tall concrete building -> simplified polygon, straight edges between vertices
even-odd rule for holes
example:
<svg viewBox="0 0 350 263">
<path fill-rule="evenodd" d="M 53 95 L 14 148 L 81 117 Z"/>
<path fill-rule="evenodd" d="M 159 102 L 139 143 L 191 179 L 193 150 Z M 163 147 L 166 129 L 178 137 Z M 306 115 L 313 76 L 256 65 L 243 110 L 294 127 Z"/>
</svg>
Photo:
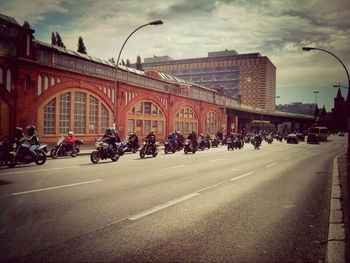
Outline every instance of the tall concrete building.
<svg viewBox="0 0 350 263">
<path fill-rule="evenodd" d="M 209 52 L 207 57 L 175 60 L 168 56 L 145 58 L 143 65 L 144 70 L 154 69 L 192 82 L 196 84 L 221 91 L 226 95 L 241 98 L 242 107 L 261 109 L 265 109 L 271 111 L 275 111 L 276 81 L 276 68 L 267 56 L 263 56 L 259 53 L 239 54 L 233 50 L 227 50 L 223 51 Z"/>
</svg>

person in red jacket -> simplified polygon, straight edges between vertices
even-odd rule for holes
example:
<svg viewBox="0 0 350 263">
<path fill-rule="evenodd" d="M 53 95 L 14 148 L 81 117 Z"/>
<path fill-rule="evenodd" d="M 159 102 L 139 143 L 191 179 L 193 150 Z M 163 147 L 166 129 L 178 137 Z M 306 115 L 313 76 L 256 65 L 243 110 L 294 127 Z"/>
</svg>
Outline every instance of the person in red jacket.
<svg viewBox="0 0 350 263">
<path fill-rule="evenodd" d="M 73 132 L 71 130 L 70 132 L 69 130 L 68 135 L 65 139 L 65 144 L 68 150 L 73 150 L 75 146 L 75 143 L 76 139 Z"/>
</svg>

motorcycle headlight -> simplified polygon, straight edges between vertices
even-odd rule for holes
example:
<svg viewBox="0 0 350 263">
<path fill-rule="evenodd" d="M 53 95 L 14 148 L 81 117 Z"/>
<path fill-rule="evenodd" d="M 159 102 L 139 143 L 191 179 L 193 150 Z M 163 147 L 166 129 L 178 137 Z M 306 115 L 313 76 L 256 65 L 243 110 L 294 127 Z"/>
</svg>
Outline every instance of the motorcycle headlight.
<svg viewBox="0 0 350 263">
<path fill-rule="evenodd" d="M 12 147 L 15 148 L 17 147 L 17 144 L 15 143 L 13 143 Z"/>
</svg>

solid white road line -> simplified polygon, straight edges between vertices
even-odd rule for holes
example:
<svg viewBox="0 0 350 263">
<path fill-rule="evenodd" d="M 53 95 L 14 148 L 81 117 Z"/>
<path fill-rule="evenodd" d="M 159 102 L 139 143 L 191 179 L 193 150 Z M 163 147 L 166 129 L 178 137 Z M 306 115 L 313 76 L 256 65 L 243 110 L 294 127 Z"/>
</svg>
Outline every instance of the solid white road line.
<svg viewBox="0 0 350 263">
<path fill-rule="evenodd" d="M 183 167 L 186 167 L 186 165 L 179 165 L 177 166 L 169 167 L 158 169 L 156 170 L 159 171 L 170 169 L 175 169 Z"/>
<path fill-rule="evenodd" d="M 213 162 L 225 160 L 226 159 L 213 159 L 215 160 L 211 160 L 208 162 Z"/>
<path fill-rule="evenodd" d="M 38 189 L 27 191 L 14 193 L 11 195 L 20 195 L 32 193 L 38 192 L 51 190 L 63 188 L 75 186 L 80 185 L 86 184 L 99 182 L 103 180 L 101 179 L 97 179 L 95 180 L 89 181 L 77 183 L 65 185 L 53 187 Z"/>
<path fill-rule="evenodd" d="M 269 168 L 278 164 L 275 162 L 273 163 L 272 163 L 268 165 L 266 165 L 266 168 Z"/>
<path fill-rule="evenodd" d="M 128 218 L 130 221 L 134 221 L 141 218 L 156 212 L 164 209 L 182 202 L 192 198 L 199 195 L 199 193 L 193 193 L 188 195 L 187 195 L 173 200 L 163 204 L 150 209 Z"/>
<path fill-rule="evenodd" d="M 203 192 L 204 191 L 218 186 L 226 182 L 227 181 L 223 181 L 221 182 L 220 182 L 216 184 L 206 187 L 197 191 L 197 193 Z"/>
<path fill-rule="evenodd" d="M 57 170 L 68 169 L 75 168 L 79 168 L 82 166 L 71 166 L 69 167 L 61 167 L 53 168 L 41 169 L 33 170 L 19 171 L 3 173 L 0 174 L 2 175 L 17 174 L 26 173 L 41 172 Z"/>
<path fill-rule="evenodd" d="M 282 160 L 287 160 L 291 158 L 289 157 L 287 157 Z"/>
<path fill-rule="evenodd" d="M 231 181 L 235 181 L 250 175 L 254 174 L 254 172 L 252 171 L 247 173 L 246 173 L 239 176 L 235 177 L 229 180 Z"/>
</svg>

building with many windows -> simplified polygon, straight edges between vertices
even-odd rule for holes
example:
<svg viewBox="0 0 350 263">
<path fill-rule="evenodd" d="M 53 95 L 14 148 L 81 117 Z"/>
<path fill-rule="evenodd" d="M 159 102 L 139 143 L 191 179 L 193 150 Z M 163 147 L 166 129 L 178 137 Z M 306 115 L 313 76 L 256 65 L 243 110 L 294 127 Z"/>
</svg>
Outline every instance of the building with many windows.
<svg viewBox="0 0 350 263">
<path fill-rule="evenodd" d="M 142 66 L 146 70 L 154 69 L 200 85 L 220 91 L 229 96 L 235 97 L 239 96 L 241 100 L 241 104 L 251 108 L 256 108 L 265 109 L 271 111 L 275 111 L 276 81 L 276 68 L 267 56 L 263 56 L 259 53 L 239 54 L 233 50 L 224 50 L 226 51 L 209 52 L 207 57 L 175 60 L 167 56 L 149 58 L 145 58 Z"/>
</svg>

